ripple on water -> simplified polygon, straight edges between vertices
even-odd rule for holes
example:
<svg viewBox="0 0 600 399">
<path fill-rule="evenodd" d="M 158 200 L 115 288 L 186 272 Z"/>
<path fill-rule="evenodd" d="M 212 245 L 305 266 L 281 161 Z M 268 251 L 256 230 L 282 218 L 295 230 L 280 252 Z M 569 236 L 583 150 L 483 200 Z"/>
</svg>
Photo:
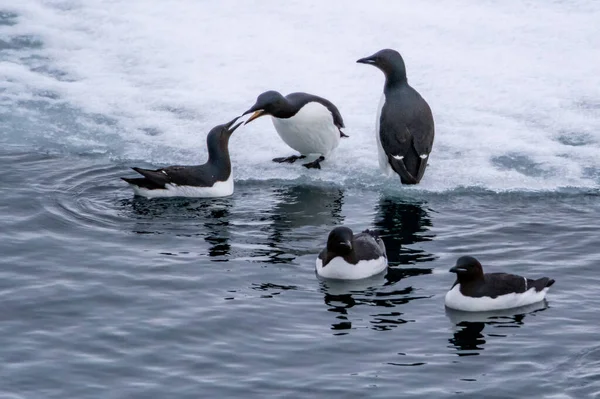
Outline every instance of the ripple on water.
<svg viewBox="0 0 600 399">
<path fill-rule="evenodd" d="M 458 192 L 428 195 L 414 200 L 381 192 L 352 190 L 337 186 L 240 182 L 233 197 L 218 199 L 137 199 L 118 177 L 130 173 L 126 167 L 89 154 L 69 157 L 15 152 L 0 157 L 4 165 L 12 165 L 5 181 L 18 188 L 2 198 L 12 209 L 1 222 L 12 228 L 0 230 L 4 266 L 0 271 L 3 346 L 0 355 L 8 361 L 9 392 L 26 392 L 25 383 L 38 388 L 31 396 L 48 389 L 72 392 L 67 378 L 43 378 L 47 375 L 82 375 L 76 382 L 103 387 L 108 377 L 114 387 L 155 396 L 176 385 L 173 395 L 201 387 L 209 394 L 240 396 L 252 388 L 266 397 L 299 390 L 323 395 L 323 384 L 340 396 L 349 391 L 382 396 L 398 390 L 398 371 L 402 373 L 402 392 L 409 396 L 447 397 L 451 391 L 480 395 L 492 389 L 507 397 L 526 389 L 528 381 L 540 379 L 543 394 L 567 387 L 575 395 L 595 390 L 596 351 L 589 351 L 596 299 L 587 295 L 596 285 L 594 238 L 597 195 Z M 540 308 L 485 315 L 444 313 L 443 296 L 454 280 L 446 269 L 464 251 L 476 251 L 492 268 L 555 277 L 557 282 Z M 378 229 L 386 244 L 390 263 L 387 273 L 359 282 L 323 281 L 314 274 L 314 259 L 333 225 Z M 585 291 L 571 291 L 584 283 Z M 231 383 L 231 373 L 241 376 Z"/>
</svg>

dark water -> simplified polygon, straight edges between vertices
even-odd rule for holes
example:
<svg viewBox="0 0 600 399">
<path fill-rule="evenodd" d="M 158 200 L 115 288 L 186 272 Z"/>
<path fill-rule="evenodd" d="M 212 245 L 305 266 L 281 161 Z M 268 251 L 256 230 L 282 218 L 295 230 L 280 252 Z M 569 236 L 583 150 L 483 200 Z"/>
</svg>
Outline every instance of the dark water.
<svg viewBox="0 0 600 399">
<path fill-rule="evenodd" d="M 51 155 L 23 147 L 8 147 L 1 151 L 0 299 L 0 398 L 84 398 L 367 397 L 379 398 L 416 397 L 431 398 L 600 397 L 599 289 L 600 244 L 597 233 L 600 205 L 598 192 L 502 193 L 466 190 L 435 194 L 413 191 L 409 198 L 328 185 L 303 185 L 292 182 L 240 182 L 232 198 L 209 200 L 192 199 L 150 200 L 135 198 L 117 177 L 129 173 L 125 166 L 100 157 Z M 447 270 L 460 254 L 475 254 L 493 270 L 503 270 L 535 277 L 546 275 L 556 279 L 546 302 L 514 313 L 468 316 L 444 310 L 443 296 L 454 280 Z M 363 282 L 333 284 L 319 281 L 314 274 L 314 259 L 331 228 L 342 223 L 354 228 L 376 228 L 382 232 L 392 266 L 386 276 Z"/>
</svg>

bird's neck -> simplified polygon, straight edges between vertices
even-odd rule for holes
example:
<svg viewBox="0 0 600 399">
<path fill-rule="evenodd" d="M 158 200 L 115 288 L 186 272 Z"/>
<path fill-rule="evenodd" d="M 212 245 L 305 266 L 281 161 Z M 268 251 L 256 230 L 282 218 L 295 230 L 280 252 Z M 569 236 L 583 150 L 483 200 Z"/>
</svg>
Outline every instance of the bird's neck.
<svg viewBox="0 0 600 399">
<path fill-rule="evenodd" d="M 228 143 L 229 139 L 228 138 L 219 141 L 215 146 L 209 147 L 208 155 L 209 153 L 208 162 L 211 163 L 223 163 L 230 164 L 230 158 L 228 148 Z"/>
<path fill-rule="evenodd" d="M 277 111 L 274 113 L 272 113 L 272 116 L 278 118 L 282 118 L 284 119 L 293 117 L 297 112 L 297 108 L 296 110 L 290 103 L 286 101 L 285 103 L 278 107 Z"/>
<path fill-rule="evenodd" d="M 406 71 L 404 68 L 397 68 L 391 71 L 386 71 L 385 75 L 386 79 L 385 88 L 392 88 L 408 84 L 407 80 Z"/>
</svg>

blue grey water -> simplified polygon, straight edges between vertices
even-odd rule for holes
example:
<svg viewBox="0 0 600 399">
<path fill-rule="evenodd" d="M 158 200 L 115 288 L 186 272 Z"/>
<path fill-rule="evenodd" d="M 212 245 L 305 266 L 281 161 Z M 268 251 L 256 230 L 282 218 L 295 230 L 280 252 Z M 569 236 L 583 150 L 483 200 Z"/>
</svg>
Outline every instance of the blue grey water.
<svg viewBox="0 0 600 399">
<path fill-rule="evenodd" d="M 267 122 L 239 130 L 231 140 L 237 189 L 232 197 L 219 199 L 146 199 L 135 197 L 120 177 L 134 174 L 128 167 L 194 162 L 204 158 L 203 141 L 209 128 L 244 110 L 259 88 L 234 83 L 227 94 L 216 94 L 207 77 L 195 78 L 197 54 L 216 54 L 218 43 L 178 60 L 176 49 L 196 27 L 208 35 L 228 11 L 226 6 L 182 1 L 186 8 L 155 2 L 72 2 L 33 0 L 20 3 L 0 2 L 0 334 L 0 398 L 218 398 L 313 397 L 431 398 L 600 397 L 599 286 L 600 168 L 598 164 L 600 97 L 596 86 L 583 86 L 583 79 L 598 79 L 586 63 L 568 84 L 536 92 L 555 76 L 544 51 L 574 43 L 572 53 L 592 53 L 598 28 L 579 24 L 600 14 L 592 2 L 564 2 L 507 6 L 483 2 L 473 9 L 473 33 L 461 21 L 444 20 L 443 15 L 464 16 L 451 6 L 435 18 L 439 28 L 455 36 L 426 28 L 429 45 L 444 53 L 448 41 L 467 54 L 492 37 L 478 39 L 481 24 L 499 28 L 511 23 L 540 42 L 514 41 L 495 43 L 513 60 L 529 59 L 530 64 L 511 75 L 500 62 L 489 79 L 473 56 L 472 94 L 495 101 L 468 100 L 459 105 L 449 92 L 457 65 L 427 62 L 426 50 L 413 51 L 412 62 L 431 66 L 418 73 L 438 118 L 438 140 L 422 187 L 402 187 L 378 173 L 372 128 L 377 96 L 363 98 L 346 86 L 342 110 L 351 134 L 321 171 L 306 171 L 298 165 L 273 165 L 269 159 L 286 151 Z M 490 271 L 506 271 L 531 277 L 549 276 L 556 280 L 545 302 L 514 311 L 469 315 L 444 309 L 444 295 L 454 281 L 448 269 L 463 254 L 476 255 Z M 386 245 L 390 266 L 388 274 L 357 282 L 325 282 L 316 277 L 313 263 L 331 228 L 340 225 L 379 230 Z M 281 12 L 283 20 L 298 18 L 302 2 L 290 2 L 290 15 L 264 3 L 244 6 L 257 35 L 220 34 L 227 45 L 241 39 L 250 61 L 254 49 L 267 58 L 272 47 L 249 44 L 262 36 L 262 14 Z M 319 22 L 342 24 L 319 8 L 332 5 L 313 4 L 315 32 L 329 32 Z M 437 5 L 425 2 L 415 11 L 403 3 L 416 29 Z M 563 21 L 574 36 L 553 36 L 556 45 L 539 39 L 560 26 L 546 21 Z M 240 78 L 227 55 L 224 62 L 209 58 L 234 82 Z M 381 78 L 364 71 L 357 83 L 380 91 Z M 360 12 L 348 5 L 347 18 L 376 23 L 371 10 Z M 493 94 L 497 75 L 506 72 L 508 94 Z M 353 69 L 352 59 L 372 53 L 361 46 L 339 73 Z M 317 68 L 299 65 L 295 76 L 314 75 Z M 216 101 L 215 108 L 196 113 L 194 107 Z M 539 87 L 525 69 L 544 75 Z M 261 60 L 244 65 L 253 77 Z M 194 84 L 206 87 L 199 100 L 195 95 Z M 270 78 L 286 82 L 279 69 Z M 307 50 L 296 62 L 313 57 Z M 330 82 L 319 81 L 326 92 Z"/>
</svg>

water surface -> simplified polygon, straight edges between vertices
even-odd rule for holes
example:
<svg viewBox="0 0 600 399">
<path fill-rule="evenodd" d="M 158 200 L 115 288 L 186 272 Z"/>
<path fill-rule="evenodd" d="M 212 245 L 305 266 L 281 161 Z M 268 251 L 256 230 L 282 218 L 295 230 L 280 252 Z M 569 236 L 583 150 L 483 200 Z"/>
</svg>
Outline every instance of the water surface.
<svg viewBox="0 0 600 399">
<path fill-rule="evenodd" d="M 35 0 L 0 2 L 0 377 L 1 398 L 394 397 L 579 398 L 600 396 L 598 236 L 600 123 L 598 4 L 588 1 L 524 2 L 370 2 L 368 6 L 343 2 L 251 2 L 55 1 Z M 308 91 L 327 97 L 340 107 L 349 135 L 320 171 L 271 163 L 270 158 L 291 154 L 265 118 L 237 131 L 230 142 L 237 188 L 232 198 L 212 199 L 137 199 L 118 177 L 135 174 L 128 167 L 204 162 L 206 132 L 247 109 L 261 90 Z M 436 140 L 427 174 L 418 187 L 401 187 L 378 172 L 373 126 L 383 78 L 377 70 L 353 62 L 385 46 L 399 49 L 406 59 L 410 82 L 431 104 L 436 120 Z M 448 269 L 464 253 L 477 256 L 489 270 L 557 279 L 546 302 L 515 311 L 473 315 L 445 310 L 442 299 L 454 280 Z M 387 274 L 360 282 L 335 283 L 318 280 L 314 272 L 314 261 L 332 227 L 343 224 L 357 230 L 378 229 L 386 244 L 390 266 Z"/>
</svg>

